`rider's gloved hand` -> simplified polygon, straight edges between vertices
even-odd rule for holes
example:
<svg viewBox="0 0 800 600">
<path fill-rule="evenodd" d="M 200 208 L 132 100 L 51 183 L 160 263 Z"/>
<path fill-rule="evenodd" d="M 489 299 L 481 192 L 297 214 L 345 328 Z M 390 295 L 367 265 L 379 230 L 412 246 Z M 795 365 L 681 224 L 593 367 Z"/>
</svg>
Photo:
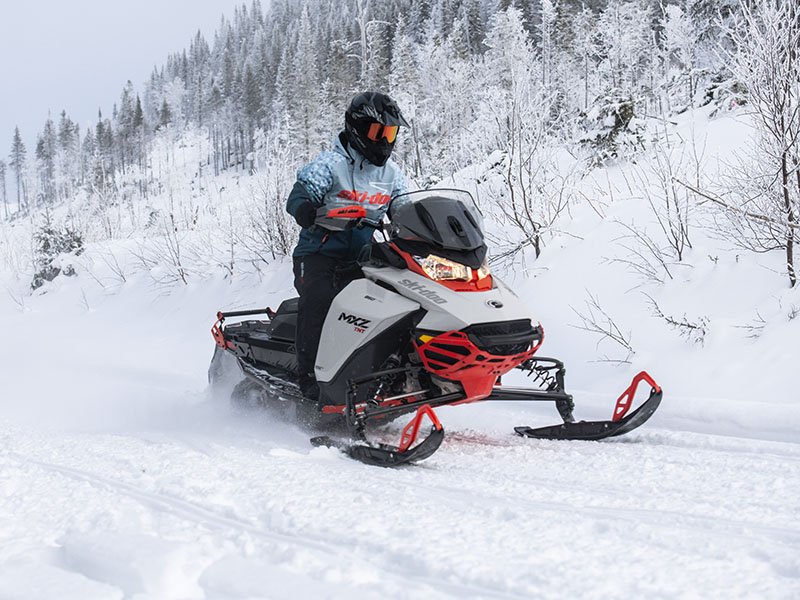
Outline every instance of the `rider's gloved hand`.
<svg viewBox="0 0 800 600">
<path fill-rule="evenodd" d="M 316 218 L 316 212 L 317 208 L 315 204 L 308 200 L 307 200 L 296 209 L 294 217 L 297 223 L 304 228 L 309 228 L 314 225 Z"/>
</svg>

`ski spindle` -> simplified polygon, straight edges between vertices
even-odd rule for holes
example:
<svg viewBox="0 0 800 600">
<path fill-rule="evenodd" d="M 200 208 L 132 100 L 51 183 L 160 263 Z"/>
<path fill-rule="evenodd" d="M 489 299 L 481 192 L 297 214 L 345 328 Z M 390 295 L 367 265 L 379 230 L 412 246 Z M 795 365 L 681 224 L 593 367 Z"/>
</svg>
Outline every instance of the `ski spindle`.
<svg viewBox="0 0 800 600">
<path fill-rule="evenodd" d="M 625 416 L 631 407 L 638 387 L 642 380 L 650 384 L 651 388 L 656 392 L 660 392 L 661 388 L 646 371 L 642 371 L 634 377 L 629 387 L 621 394 L 616 403 L 612 418 L 612 422 L 618 422 Z"/>
<path fill-rule="evenodd" d="M 435 430 L 442 430 L 442 425 L 430 405 L 427 404 L 418 408 L 414 417 L 406 426 L 402 431 L 400 443 L 398 448 L 401 453 L 407 451 L 416 440 L 418 436 L 422 420 L 424 416 L 428 416 L 432 423 Z"/>
</svg>

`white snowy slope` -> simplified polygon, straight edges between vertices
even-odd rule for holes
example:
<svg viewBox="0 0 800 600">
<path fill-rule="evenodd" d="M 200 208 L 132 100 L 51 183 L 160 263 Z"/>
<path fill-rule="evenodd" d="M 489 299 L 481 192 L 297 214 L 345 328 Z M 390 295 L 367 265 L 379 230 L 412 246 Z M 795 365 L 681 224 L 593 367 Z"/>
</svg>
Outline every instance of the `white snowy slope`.
<svg viewBox="0 0 800 600">
<path fill-rule="evenodd" d="M 602 221 L 577 207 L 568 226 L 572 235 L 556 239 L 527 273 L 506 274 L 548 331 L 543 353 L 564 358 L 578 418 L 608 417 L 616 397 L 637 370 L 646 369 L 665 387 L 664 402 L 652 420 L 631 435 L 602 442 L 533 441 L 513 436 L 512 426 L 557 423 L 552 407 L 511 404 L 463 406 L 438 411 L 448 436 L 437 454 L 415 467 L 386 470 L 359 464 L 330 449 L 311 448 L 308 432 L 290 423 L 290 408 L 247 413 L 207 394 L 205 372 L 214 346 L 209 332 L 216 310 L 271 305 L 292 294 L 289 262 L 275 261 L 259 274 L 228 279 L 211 275 L 167 288 L 154 287 L 149 272 L 132 272 L 116 282 L 100 257 L 110 246 L 88 248 L 75 277 L 60 277 L 41 292 L 20 298 L 18 281 L 3 273 L 0 397 L 0 599 L 357 598 L 725 598 L 790 599 L 800 597 L 800 424 L 795 387 L 800 319 L 787 319 L 784 309 L 800 301 L 778 273 L 780 256 L 749 257 L 698 236 L 688 273 L 650 292 L 671 312 L 708 316 L 711 324 L 704 347 L 686 341 L 641 306 L 634 278 L 609 260 L 618 233 L 612 217 L 647 216 L 621 192 Z M 636 353 L 627 367 L 591 362 L 597 355 L 597 339 L 571 326 L 588 292 L 595 293 L 634 334 Z M 757 311 L 768 321 L 757 340 L 741 329 Z M 122 258 L 128 241 L 110 244 Z M 618 185 L 617 174 L 609 171 L 607 185 Z"/>
</svg>

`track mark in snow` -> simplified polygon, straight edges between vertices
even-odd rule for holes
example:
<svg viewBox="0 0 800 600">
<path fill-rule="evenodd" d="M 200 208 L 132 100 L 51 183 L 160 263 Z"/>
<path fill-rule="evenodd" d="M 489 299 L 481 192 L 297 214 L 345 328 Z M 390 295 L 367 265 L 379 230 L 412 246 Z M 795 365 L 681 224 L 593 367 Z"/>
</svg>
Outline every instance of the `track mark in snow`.
<svg viewBox="0 0 800 600">
<path fill-rule="evenodd" d="M 28 458 L 13 452 L 7 452 L 6 456 L 20 463 L 26 464 L 130 498 L 150 508 L 193 523 L 205 529 L 217 531 L 229 539 L 240 534 L 247 534 L 266 542 L 278 543 L 288 548 L 313 551 L 327 557 L 342 556 L 342 548 L 338 542 L 328 542 L 296 534 L 288 534 L 265 530 L 245 521 L 220 514 L 188 500 L 144 491 L 133 485 L 78 469 Z M 397 553 L 382 546 L 366 541 L 347 551 L 349 557 L 380 571 L 381 581 L 394 583 L 398 589 L 409 591 L 411 583 L 405 570 L 413 566 L 414 558 L 403 552 Z M 476 584 L 442 580 L 436 573 L 425 574 L 427 565 L 421 562 L 416 565 L 413 586 L 422 586 L 415 592 L 418 597 L 439 598 L 445 593 L 454 597 L 521 599 L 526 595 L 498 591 Z M 135 571 L 112 569 L 111 576 L 103 564 L 78 550 L 67 552 L 65 564 L 90 579 L 120 587 L 128 594 L 142 590 L 142 583 Z M 361 597 L 382 597 L 378 595 L 372 596 L 360 590 Z"/>
<path fill-rule="evenodd" d="M 16 455 L 15 459 L 64 476 L 74 480 L 82 481 L 105 489 L 114 493 L 120 493 L 152 508 L 192 522 L 209 529 L 216 529 L 220 531 L 246 533 L 271 541 L 295 545 L 299 544 L 319 551 L 330 552 L 336 548 L 331 545 L 306 539 L 298 539 L 297 537 L 261 529 L 247 522 L 222 515 L 189 501 L 175 497 L 143 491 L 133 485 L 70 467 L 62 466 L 31 459 Z"/>
</svg>

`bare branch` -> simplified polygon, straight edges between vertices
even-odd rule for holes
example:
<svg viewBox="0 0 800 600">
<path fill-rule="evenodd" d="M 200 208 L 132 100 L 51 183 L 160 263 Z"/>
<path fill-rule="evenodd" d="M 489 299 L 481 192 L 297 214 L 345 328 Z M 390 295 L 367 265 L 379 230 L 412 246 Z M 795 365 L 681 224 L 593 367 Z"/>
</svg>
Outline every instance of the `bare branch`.
<svg viewBox="0 0 800 600">
<path fill-rule="evenodd" d="M 705 337 L 707 333 L 709 322 L 708 317 L 699 317 L 696 322 L 689 321 L 685 314 L 682 318 L 678 319 L 664 313 L 653 297 L 648 294 L 643 292 L 648 299 L 655 315 L 663 320 L 671 326 L 679 331 L 679 335 L 703 346 Z"/>
<path fill-rule="evenodd" d="M 572 311 L 581 319 L 581 324 L 571 326 L 600 336 L 596 348 L 605 340 L 609 340 L 626 351 L 625 359 L 611 359 L 606 356 L 603 357 L 602 362 L 628 363 L 635 352 L 631 344 L 631 332 L 623 332 L 616 322 L 601 306 L 597 297 L 588 292 L 589 300 L 585 301 L 586 311 L 581 312 L 571 306 Z"/>
<path fill-rule="evenodd" d="M 774 219 L 765 215 L 754 213 L 731 205 L 718 197 L 714 196 L 709 192 L 705 192 L 696 188 L 693 186 L 684 182 L 677 178 L 673 179 L 678 183 L 694 193 L 713 202 L 718 205 L 732 212 L 737 213 L 749 218 L 766 223 L 789 227 L 795 229 L 800 228 L 800 225 L 792 223 L 791 224 Z"/>
</svg>

